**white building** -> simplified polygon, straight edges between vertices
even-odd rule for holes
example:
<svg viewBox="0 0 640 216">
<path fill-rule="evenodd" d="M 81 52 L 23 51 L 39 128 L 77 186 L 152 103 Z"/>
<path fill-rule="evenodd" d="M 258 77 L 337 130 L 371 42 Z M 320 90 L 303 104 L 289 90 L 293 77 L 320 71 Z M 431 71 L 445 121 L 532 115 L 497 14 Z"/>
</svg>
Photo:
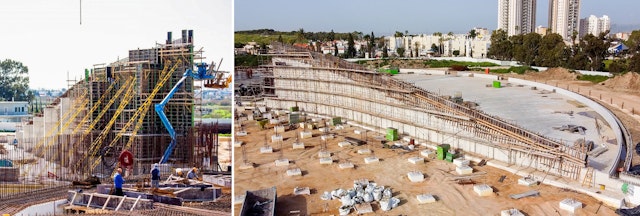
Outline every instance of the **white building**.
<svg viewBox="0 0 640 216">
<path fill-rule="evenodd" d="M 28 113 L 28 102 L 24 101 L 16 102 L 12 101 L 0 102 L 0 131 L 16 131 L 16 125 L 21 123 L 22 118 L 31 116 Z"/>
<path fill-rule="evenodd" d="M 580 0 L 549 0 L 549 27 L 551 30 L 551 32 L 560 34 L 565 40 L 569 41 L 574 33 L 574 31 L 577 35 L 580 31 Z"/>
<path fill-rule="evenodd" d="M 498 0 L 498 29 L 502 29 L 506 31 L 509 36 L 534 32 L 535 28 L 536 12 L 536 0 Z"/>
<path fill-rule="evenodd" d="M 454 56 L 454 51 L 458 51 L 460 56 L 464 56 L 476 58 L 485 58 L 490 42 L 490 36 L 477 37 L 474 39 L 469 38 L 467 34 L 459 34 L 438 36 L 431 34 L 419 34 L 421 35 L 399 37 L 389 36 L 384 39 L 388 41 L 390 53 L 396 53 L 397 48 L 401 47 L 405 48 L 405 56 L 409 57 L 410 53 L 409 49 L 414 52 L 417 47 L 418 49 L 418 57 L 428 56 L 431 51 L 432 44 L 440 47 L 443 52 L 442 56 Z"/>
<path fill-rule="evenodd" d="M 601 33 L 610 30 L 610 18 L 606 15 L 601 16 L 603 17 L 597 17 L 594 15 L 592 15 L 587 18 L 581 19 L 580 22 L 580 35 L 581 39 L 584 36 L 588 34 L 593 34 L 591 35 L 597 36 Z"/>
</svg>

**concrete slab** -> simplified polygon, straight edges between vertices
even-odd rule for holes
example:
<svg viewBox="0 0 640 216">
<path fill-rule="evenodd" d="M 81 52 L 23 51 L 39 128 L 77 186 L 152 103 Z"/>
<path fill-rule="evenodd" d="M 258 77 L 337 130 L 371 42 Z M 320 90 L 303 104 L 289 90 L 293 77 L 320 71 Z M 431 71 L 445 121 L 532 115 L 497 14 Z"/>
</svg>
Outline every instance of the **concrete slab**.
<svg viewBox="0 0 640 216">
<path fill-rule="evenodd" d="M 474 185 L 473 190 L 480 196 L 491 196 L 493 193 L 493 188 L 490 186 L 486 184 L 477 184 L 479 185 Z"/>
<path fill-rule="evenodd" d="M 467 166 L 464 166 L 460 167 L 456 167 L 456 172 L 460 175 L 464 175 L 471 174 L 473 173 L 473 169 L 471 167 Z"/>
<path fill-rule="evenodd" d="M 264 146 L 260 148 L 260 152 L 261 154 L 272 153 L 273 151 L 272 147 L 270 146 Z"/>
<path fill-rule="evenodd" d="M 294 150 L 297 149 L 305 149 L 305 147 L 304 143 L 300 142 L 296 142 L 298 143 L 293 143 L 292 147 Z"/>
<path fill-rule="evenodd" d="M 374 156 L 369 156 L 371 157 L 364 158 L 365 165 L 366 164 L 377 163 L 379 162 L 379 158 L 378 158 Z"/>
<path fill-rule="evenodd" d="M 412 171 L 407 174 L 408 178 L 411 182 L 420 182 L 424 181 L 424 174 L 418 171 Z"/>
<path fill-rule="evenodd" d="M 288 166 L 289 164 L 289 160 L 287 159 L 279 159 L 275 161 L 275 165 L 278 166 Z"/>
<path fill-rule="evenodd" d="M 572 213 L 575 213 L 576 210 L 579 209 L 583 208 L 582 203 L 576 200 L 569 198 L 562 200 L 559 204 L 560 209 L 568 211 Z"/>
<path fill-rule="evenodd" d="M 235 141 L 234 143 L 234 147 L 240 147 L 245 143 L 242 141 Z"/>
<path fill-rule="evenodd" d="M 273 135 L 271 136 L 272 142 L 279 142 L 283 141 L 283 139 L 282 135 Z"/>
<path fill-rule="evenodd" d="M 238 131 L 237 133 L 236 131 L 236 136 L 240 137 L 247 136 L 248 133 L 245 131 Z"/>
<path fill-rule="evenodd" d="M 408 162 L 414 164 L 420 164 L 424 163 L 424 158 L 420 157 L 410 157 L 412 158 L 408 158 Z"/>
<path fill-rule="evenodd" d="M 312 132 L 300 132 L 300 139 L 302 139 L 311 138 L 312 136 Z"/>
<path fill-rule="evenodd" d="M 371 154 L 372 150 L 371 152 L 371 149 L 367 149 L 369 148 L 365 149 L 359 149 L 357 152 L 357 153 L 362 155 Z"/>
<path fill-rule="evenodd" d="M 330 139 L 332 139 L 335 137 L 332 135 L 322 135 L 321 138 L 321 140 L 326 141 Z"/>
<path fill-rule="evenodd" d="M 323 165 L 331 164 L 333 163 L 333 159 L 329 157 L 323 157 L 325 158 L 320 158 L 320 164 L 325 164 Z"/>
<path fill-rule="evenodd" d="M 275 126 L 274 129 L 275 133 L 284 133 L 285 131 L 285 127 L 283 126 Z"/>
<path fill-rule="evenodd" d="M 339 164 L 339 168 L 342 169 L 350 169 L 354 168 L 354 164 L 350 162 L 347 162 Z"/>
<path fill-rule="evenodd" d="M 419 194 L 421 195 L 417 195 L 416 198 L 417 199 L 419 204 L 433 203 L 436 202 L 436 201 L 435 197 L 431 194 Z"/>
<path fill-rule="evenodd" d="M 468 166 L 470 161 L 463 158 L 455 158 L 457 159 L 453 159 L 453 164 L 454 164 L 458 167 L 464 166 Z"/>
<path fill-rule="evenodd" d="M 286 171 L 288 177 L 289 176 L 301 176 L 302 174 L 301 170 L 298 168 L 293 168 L 295 169 L 291 169 Z"/>
<path fill-rule="evenodd" d="M 421 156 L 427 158 L 432 159 L 436 157 L 436 155 L 435 151 L 429 150 L 422 150 L 420 153 Z"/>
<path fill-rule="evenodd" d="M 331 157 L 331 152 L 324 150 L 323 151 L 319 151 L 318 156 L 318 157 L 322 158 L 327 157 Z"/>
<path fill-rule="evenodd" d="M 527 178 L 522 178 L 518 179 L 518 184 L 521 185 L 530 186 L 537 185 L 537 181 L 533 180 L 535 179 Z"/>
<path fill-rule="evenodd" d="M 352 145 L 348 142 L 344 141 L 340 142 L 338 144 L 339 147 L 348 147 Z"/>
</svg>

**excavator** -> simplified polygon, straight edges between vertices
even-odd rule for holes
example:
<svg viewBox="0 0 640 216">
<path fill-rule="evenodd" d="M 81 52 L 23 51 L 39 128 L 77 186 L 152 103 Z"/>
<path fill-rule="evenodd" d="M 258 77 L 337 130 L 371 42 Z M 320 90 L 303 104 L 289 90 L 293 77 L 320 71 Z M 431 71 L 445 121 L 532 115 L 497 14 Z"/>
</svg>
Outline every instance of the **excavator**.
<svg viewBox="0 0 640 216">
<path fill-rule="evenodd" d="M 165 105 L 170 101 L 173 96 L 181 87 L 187 78 L 191 77 L 195 80 L 199 80 L 204 81 L 204 87 L 208 88 L 221 89 L 227 88 L 230 84 L 232 80 L 232 75 L 228 72 L 223 72 L 219 71 L 219 67 L 222 62 L 222 59 L 217 69 L 213 61 L 210 66 L 205 63 L 196 63 L 197 71 L 195 72 L 191 69 L 187 69 L 180 80 L 176 83 L 167 96 L 159 103 L 154 106 L 155 111 L 160 118 L 163 124 L 169 133 L 171 141 L 168 147 L 165 151 L 159 163 L 163 164 L 167 162 L 176 145 L 176 133 L 164 112 Z"/>
</svg>

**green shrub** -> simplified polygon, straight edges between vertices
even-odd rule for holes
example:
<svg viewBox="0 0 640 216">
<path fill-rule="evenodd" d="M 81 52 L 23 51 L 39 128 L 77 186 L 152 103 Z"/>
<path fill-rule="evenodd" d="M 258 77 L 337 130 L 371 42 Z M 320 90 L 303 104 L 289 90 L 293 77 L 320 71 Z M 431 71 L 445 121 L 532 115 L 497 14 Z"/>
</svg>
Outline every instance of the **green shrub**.
<svg viewBox="0 0 640 216">
<path fill-rule="evenodd" d="M 595 75 L 579 75 L 577 78 L 580 80 L 589 81 L 593 83 L 599 83 L 604 81 L 608 79 L 610 77 L 605 76 Z"/>
</svg>

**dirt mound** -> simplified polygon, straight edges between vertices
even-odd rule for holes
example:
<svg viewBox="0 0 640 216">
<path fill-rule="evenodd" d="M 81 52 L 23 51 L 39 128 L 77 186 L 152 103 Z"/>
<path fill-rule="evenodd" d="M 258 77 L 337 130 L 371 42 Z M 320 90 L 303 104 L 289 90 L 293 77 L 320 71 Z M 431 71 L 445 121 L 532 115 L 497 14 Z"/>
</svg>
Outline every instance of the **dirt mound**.
<svg viewBox="0 0 640 216">
<path fill-rule="evenodd" d="M 538 80 L 570 80 L 572 81 L 577 80 L 577 74 L 568 70 L 564 68 L 550 68 L 545 71 L 539 72 L 527 72 L 526 76 Z"/>
<path fill-rule="evenodd" d="M 640 91 L 640 74 L 639 74 L 635 72 L 628 72 L 623 75 L 619 76 L 616 76 L 607 80 L 603 82 L 603 85 L 609 88 L 636 91 Z"/>
</svg>

